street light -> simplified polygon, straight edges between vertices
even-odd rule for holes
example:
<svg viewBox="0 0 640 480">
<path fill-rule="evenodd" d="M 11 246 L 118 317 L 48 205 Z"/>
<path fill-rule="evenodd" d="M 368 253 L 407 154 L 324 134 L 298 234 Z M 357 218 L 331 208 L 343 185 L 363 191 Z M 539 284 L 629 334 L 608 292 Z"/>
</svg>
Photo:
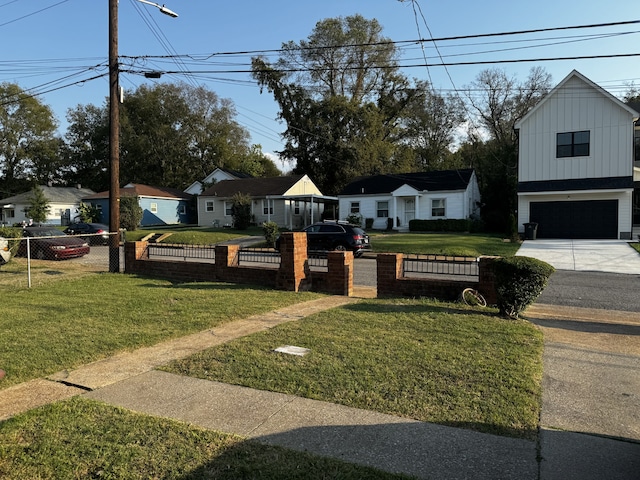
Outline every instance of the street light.
<svg viewBox="0 0 640 480">
<path fill-rule="evenodd" d="M 119 83 L 118 42 L 118 0 L 109 0 L 109 82 L 110 86 L 109 97 L 109 112 L 110 128 L 109 133 L 110 169 L 109 204 L 109 229 L 111 233 L 119 232 L 120 216 L 119 169 L 119 141 L 120 119 L 119 104 L 120 100 Z M 119 235 L 111 235 L 109 247 L 109 272 L 120 272 Z M 151 5 L 159 9 L 162 13 L 174 18 L 178 17 L 178 14 L 162 5 L 146 0 L 136 0 L 139 2 Z"/>
</svg>

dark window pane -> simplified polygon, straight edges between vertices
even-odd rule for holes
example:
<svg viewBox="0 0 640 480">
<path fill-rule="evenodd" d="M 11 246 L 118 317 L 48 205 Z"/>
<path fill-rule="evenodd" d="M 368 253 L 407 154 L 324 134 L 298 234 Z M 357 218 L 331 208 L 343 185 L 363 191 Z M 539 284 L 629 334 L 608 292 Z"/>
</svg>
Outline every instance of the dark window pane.
<svg viewBox="0 0 640 480">
<path fill-rule="evenodd" d="M 561 145 L 557 145 L 557 157 L 560 158 L 567 157 L 571 157 L 572 155 L 572 149 L 571 145 L 565 146 Z"/>
<path fill-rule="evenodd" d="M 579 132 L 575 132 L 574 135 L 574 143 L 577 144 L 588 144 L 590 140 L 590 132 L 588 131 L 581 131 Z"/>
<path fill-rule="evenodd" d="M 563 145 L 571 145 L 572 143 L 572 133 L 558 133 L 557 136 L 557 144 L 558 146 Z"/>
<path fill-rule="evenodd" d="M 588 156 L 589 154 L 589 145 L 588 143 L 586 144 L 578 144 L 574 146 L 574 156 Z"/>
</svg>

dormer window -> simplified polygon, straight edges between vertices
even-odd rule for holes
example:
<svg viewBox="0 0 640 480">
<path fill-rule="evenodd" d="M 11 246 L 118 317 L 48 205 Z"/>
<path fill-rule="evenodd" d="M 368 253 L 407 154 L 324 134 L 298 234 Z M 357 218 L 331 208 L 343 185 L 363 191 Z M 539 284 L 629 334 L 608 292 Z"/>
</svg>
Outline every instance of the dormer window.
<svg viewBox="0 0 640 480">
<path fill-rule="evenodd" d="M 571 132 L 557 133 L 557 152 L 556 157 L 561 158 L 585 156 L 589 156 L 590 148 L 590 131 L 578 131 L 576 132 Z"/>
</svg>

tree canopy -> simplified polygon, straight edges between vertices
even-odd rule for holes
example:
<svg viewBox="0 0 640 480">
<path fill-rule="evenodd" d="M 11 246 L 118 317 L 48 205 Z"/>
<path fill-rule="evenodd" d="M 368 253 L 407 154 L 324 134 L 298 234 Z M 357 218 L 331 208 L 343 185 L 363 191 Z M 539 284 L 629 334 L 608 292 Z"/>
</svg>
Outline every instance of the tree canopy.
<svg viewBox="0 0 640 480">
<path fill-rule="evenodd" d="M 55 168 L 45 171 L 35 168 L 48 162 L 55 161 L 57 145 L 55 134 L 57 126 L 54 116 L 50 108 L 42 103 L 35 97 L 26 94 L 17 84 L 3 82 L 0 86 L 0 139 L 0 190 L 6 193 L 14 193 L 25 186 L 25 180 L 33 178 L 38 172 L 44 177 L 48 177 Z M 47 178 L 39 178 L 38 180 L 50 180 Z M 38 183 L 31 180 L 31 184 Z"/>
<path fill-rule="evenodd" d="M 359 15 L 319 21 L 306 41 L 284 43 L 280 58 L 272 65 L 261 57 L 254 57 L 252 65 L 254 78 L 273 95 L 280 108 L 279 117 L 286 122 L 285 147 L 280 153 L 283 158 L 296 162 L 294 172 L 309 174 L 323 192 L 336 195 L 353 176 L 413 170 L 423 168 L 425 156 L 445 154 L 443 147 L 448 145 L 454 122 L 463 120 L 460 115 L 449 115 L 450 124 L 430 117 L 431 101 L 439 100 L 443 104 L 442 111 L 449 113 L 456 105 L 449 99 L 432 95 L 426 83 L 414 84 L 401 73 L 396 60 L 396 46 L 382 34 L 382 28 L 377 20 L 368 20 Z M 440 128 L 449 130 L 443 133 L 434 131 Z M 422 153 L 417 148 L 421 141 L 423 146 Z M 434 149 L 427 155 L 425 147 Z M 436 137 L 440 143 L 434 146 Z"/>
<path fill-rule="evenodd" d="M 234 120 L 235 110 L 231 101 L 219 98 L 215 93 L 203 87 L 193 87 L 187 84 L 160 83 L 152 86 L 143 85 L 134 91 L 127 92 L 121 109 L 120 174 L 123 183 L 139 183 L 184 189 L 195 181 L 203 178 L 217 167 L 227 168 L 254 175 L 279 175 L 279 169 L 263 154 L 259 145 L 250 145 L 248 132 Z M 69 129 L 66 137 L 68 148 L 69 179 L 96 190 L 105 189 L 108 185 L 109 152 L 108 147 L 108 105 L 102 106 L 78 106 L 68 112 Z"/>
</svg>

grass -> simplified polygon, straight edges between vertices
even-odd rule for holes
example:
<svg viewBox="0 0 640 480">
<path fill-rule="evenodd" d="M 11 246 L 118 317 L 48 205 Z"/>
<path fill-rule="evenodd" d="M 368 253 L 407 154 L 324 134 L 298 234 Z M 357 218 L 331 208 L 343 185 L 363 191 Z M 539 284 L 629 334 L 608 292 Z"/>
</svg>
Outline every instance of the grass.
<svg viewBox="0 0 640 480">
<path fill-rule="evenodd" d="M 196 283 L 174 284 L 168 281 L 126 275 L 105 273 L 59 280 L 31 289 L 14 289 L 2 296 L 2 314 L 0 318 L 0 330 L 2 334 L 2 348 L 0 352 L 0 367 L 8 373 L 0 384 L 0 388 L 49 374 L 108 356 L 118 351 L 134 349 L 210 328 L 223 323 L 318 297 L 318 294 L 277 291 L 264 288 L 220 283 Z M 246 301 L 242 299 L 259 299 L 259 301 Z M 8 274 L 2 269 L 0 276 Z"/>
<path fill-rule="evenodd" d="M 190 376 L 290 394 L 452 426 L 468 428 L 484 432 L 532 439 L 536 436 L 541 397 L 542 359 L 542 333 L 528 322 L 503 320 L 490 310 L 479 311 L 425 300 L 372 300 L 324 312 L 213 348 L 167 366 L 167 371 Z M 275 347 L 293 345 L 311 349 L 311 353 L 303 358 L 274 352 Z"/>
<path fill-rule="evenodd" d="M 127 232 L 125 237 L 129 241 L 137 241 L 152 233 L 171 233 L 171 235 L 164 240 L 164 243 L 173 243 L 203 245 L 214 244 L 245 236 L 263 236 L 262 228 L 256 227 L 252 227 L 246 230 L 227 229 L 217 228 L 201 228 L 190 226 L 162 226 L 157 228 L 149 227 L 144 229 Z"/>
<path fill-rule="evenodd" d="M 640 253 L 640 243 L 636 242 L 630 242 L 629 245 L 633 248 Z"/>
<path fill-rule="evenodd" d="M 184 479 L 213 478 L 223 480 L 248 479 L 335 479 L 356 480 L 364 478 L 391 479 L 408 478 L 342 462 L 247 441 L 239 437 L 196 428 L 174 421 L 137 414 L 91 401 L 76 398 L 40 408 L 0 423 L 0 478 L 14 480 L 44 478 L 53 479 L 94 478 L 139 479 L 144 478 Z"/>
<path fill-rule="evenodd" d="M 517 243 L 505 242 L 501 236 L 497 236 L 485 234 L 461 234 L 427 233 L 383 233 L 372 235 L 371 240 L 373 251 L 378 253 L 383 252 L 414 254 L 435 254 L 476 257 L 482 255 L 493 255 L 507 257 L 514 256 L 521 245 Z"/>
</svg>

